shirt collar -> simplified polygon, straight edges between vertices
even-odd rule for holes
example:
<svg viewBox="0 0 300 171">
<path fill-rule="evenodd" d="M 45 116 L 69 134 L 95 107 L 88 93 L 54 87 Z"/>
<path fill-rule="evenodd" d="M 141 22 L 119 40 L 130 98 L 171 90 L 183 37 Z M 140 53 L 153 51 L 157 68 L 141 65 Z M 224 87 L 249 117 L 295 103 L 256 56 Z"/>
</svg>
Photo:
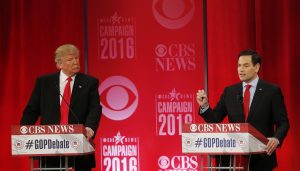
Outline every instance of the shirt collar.
<svg viewBox="0 0 300 171">
<path fill-rule="evenodd" d="M 256 77 L 256 78 L 249 83 L 247 83 L 243 82 L 243 87 L 244 87 L 248 84 L 252 85 L 250 86 L 256 88 L 257 84 L 258 84 L 259 76 Z"/>
<path fill-rule="evenodd" d="M 66 74 L 65 75 L 61 69 L 60 74 L 60 81 L 63 82 L 67 80 L 68 76 Z M 73 81 L 75 79 L 76 75 L 76 74 L 71 77 Z"/>
</svg>

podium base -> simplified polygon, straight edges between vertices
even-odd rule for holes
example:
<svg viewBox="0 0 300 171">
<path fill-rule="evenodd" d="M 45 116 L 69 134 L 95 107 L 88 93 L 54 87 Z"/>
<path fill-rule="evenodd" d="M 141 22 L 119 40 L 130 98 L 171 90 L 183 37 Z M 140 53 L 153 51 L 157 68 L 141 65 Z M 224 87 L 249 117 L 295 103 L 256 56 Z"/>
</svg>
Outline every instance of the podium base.
<svg viewBox="0 0 300 171">
<path fill-rule="evenodd" d="M 51 157 L 44 157 L 41 156 L 37 157 L 30 157 L 30 170 L 33 171 L 49 171 L 53 170 L 60 171 L 72 171 L 74 170 L 72 166 L 71 168 L 69 165 L 69 157 L 67 156 L 63 156 L 55 157 L 55 159 L 58 159 L 57 163 L 54 165 L 48 164 L 50 163 L 46 161 L 48 160 L 46 159 L 51 160 Z M 34 165 L 35 161 L 37 161 L 38 165 L 37 163 L 38 166 Z M 54 158 L 53 156 L 52 159 Z"/>
<path fill-rule="evenodd" d="M 207 164 L 205 167 L 203 163 L 204 159 L 203 160 L 204 156 L 200 156 L 202 157 L 200 165 L 200 171 L 243 171 L 248 171 L 249 169 L 249 160 L 248 156 L 242 155 L 207 155 L 207 160 L 206 158 Z"/>
</svg>

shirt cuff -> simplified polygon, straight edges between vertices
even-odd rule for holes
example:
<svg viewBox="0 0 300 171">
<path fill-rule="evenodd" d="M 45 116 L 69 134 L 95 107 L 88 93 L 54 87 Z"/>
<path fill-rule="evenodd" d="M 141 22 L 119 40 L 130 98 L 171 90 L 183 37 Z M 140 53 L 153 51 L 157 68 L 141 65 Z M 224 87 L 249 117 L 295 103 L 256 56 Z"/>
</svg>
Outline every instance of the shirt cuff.
<svg viewBox="0 0 300 171">
<path fill-rule="evenodd" d="M 209 106 L 208 104 L 207 106 L 203 108 L 201 106 L 200 109 L 200 114 L 202 114 L 208 110 Z"/>
</svg>

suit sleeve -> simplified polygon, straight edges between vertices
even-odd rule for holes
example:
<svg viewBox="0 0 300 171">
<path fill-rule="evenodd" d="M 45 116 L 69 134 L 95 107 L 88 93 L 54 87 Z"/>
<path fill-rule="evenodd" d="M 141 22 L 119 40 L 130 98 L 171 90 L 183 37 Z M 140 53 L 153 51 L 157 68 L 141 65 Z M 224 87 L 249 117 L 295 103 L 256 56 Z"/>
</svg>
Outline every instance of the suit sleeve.
<svg viewBox="0 0 300 171">
<path fill-rule="evenodd" d="M 286 107 L 284 103 L 284 98 L 282 94 L 281 89 L 278 87 L 276 87 L 275 91 L 274 96 L 272 99 L 272 108 L 274 120 L 276 127 L 276 129 L 274 135 L 280 142 L 280 144 L 282 144 L 284 139 L 286 136 L 290 126 L 289 125 L 289 120 L 288 120 Z"/>
<path fill-rule="evenodd" d="M 40 99 L 41 91 L 40 87 L 41 87 L 40 79 L 37 79 L 35 85 L 34 89 L 30 98 L 27 105 L 26 106 L 23 112 L 23 115 L 20 122 L 20 125 L 34 125 L 37 121 L 40 115 Z"/>
<path fill-rule="evenodd" d="M 200 109 L 199 112 L 200 116 L 202 116 L 204 120 L 208 123 L 218 123 L 222 122 L 225 117 L 226 117 L 227 113 L 225 102 L 226 94 L 226 89 L 225 89 L 218 102 L 215 108 L 214 109 L 210 108 L 207 109 L 204 113 L 200 114 Z"/>
<path fill-rule="evenodd" d="M 89 101 L 88 110 L 88 114 L 85 125 L 87 127 L 89 127 L 93 129 L 96 135 L 97 130 L 100 120 L 102 112 L 102 108 L 100 104 L 100 97 L 98 91 L 98 89 L 99 81 L 95 79 L 95 80 L 92 81 L 91 87 L 89 93 Z"/>
</svg>

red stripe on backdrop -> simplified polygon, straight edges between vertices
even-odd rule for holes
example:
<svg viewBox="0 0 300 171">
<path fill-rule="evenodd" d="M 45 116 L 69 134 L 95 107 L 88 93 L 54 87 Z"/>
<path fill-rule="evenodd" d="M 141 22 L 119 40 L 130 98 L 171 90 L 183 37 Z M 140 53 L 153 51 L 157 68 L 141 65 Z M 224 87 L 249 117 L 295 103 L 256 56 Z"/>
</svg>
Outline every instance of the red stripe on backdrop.
<svg viewBox="0 0 300 171">
<path fill-rule="evenodd" d="M 136 0 L 132 1 L 120 0 L 102 1 L 88 1 L 89 63 L 88 67 L 89 73 L 100 77 L 101 83 L 99 90 L 103 107 L 103 116 L 101 120 L 100 127 L 96 140 L 101 143 L 97 152 L 97 168 L 101 170 L 110 170 L 114 168 L 121 168 L 121 170 L 130 170 L 135 167 L 139 171 L 165 169 L 193 169 L 198 168 L 198 156 L 182 154 L 181 149 L 181 139 L 180 132 L 182 123 L 195 122 L 197 115 L 198 108 L 195 104 L 196 89 L 204 87 L 203 58 L 203 43 L 202 18 L 202 2 L 193 0 L 181 1 L 165 1 L 161 0 L 145 1 Z M 164 110 L 162 106 L 174 102 L 187 104 L 186 111 L 171 107 L 169 111 Z M 112 154 L 111 150 L 119 145 L 123 146 L 122 155 Z M 127 146 L 137 148 L 137 153 L 126 153 Z M 119 142 L 117 137 L 122 138 L 124 142 Z M 177 162 L 170 164 L 172 159 Z M 180 162 L 187 164 L 185 167 Z M 174 164 L 179 167 L 174 168 Z"/>
<path fill-rule="evenodd" d="M 0 1 L 0 18 L 1 28 L 0 52 L 2 77 L 0 87 L 1 92 L 0 101 L 0 119 L 2 123 L 0 129 L 2 130 L 0 152 L 1 150 L 0 161 L 1 161 L 0 170 L 29 170 L 29 159 L 26 157 L 11 157 L 11 143 L 10 139 L 11 125 L 19 124 L 23 110 L 31 94 L 36 78 L 41 75 L 46 73 L 57 72 L 54 60 L 54 51 L 60 45 L 66 43 L 72 43 L 76 45 L 83 51 L 83 0 L 47 0 L 43 1 L 35 0 L 10 0 L 10 1 Z"/>
<path fill-rule="evenodd" d="M 208 85 L 210 101 L 212 105 L 216 103 L 224 87 L 238 81 L 237 72 L 237 55 L 240 50 L 247 48 L 257 49 L 263 56 L 262 78 L 280 85 L 284 94 L 291 126 L 290 131 L 282 147 L 278 150 L 279 166 L 276 170 L 296 170 L 298 149 L 300 130 L 298 122 L 300 110 L 297 106 L 300 84 L 297 80 L 298 76 L 297 65 L 299 61 L 300 48 L 298 44 L 300 25 L 298 21 L 300 17 L 300 2 L 296 0 L 272 0 L 268 1 L 256 0 L 233 0 L 229 1 L 207 0 L 208 38 Z M 1 93 L 0 100 L 0 118 L 2 122 L 0 127 L 2 131 L 0 151 L 2 152 L 0 159 L 6 165 L 0 165 L 1 170 L 29 170 L 29 160 L 25 158 L 12 158 L 10 150 L 10 126 L 19 123 L 22 111 L 31 93 L 36 77 L 45 73 L 56 71 L 53 59 L 53 54 L 56 47 L 61 44 L 67 42 L 76 44 L 83 52 L 83 5 L 82 0 L 47 0 L 43 1 L 33 0 L 0 1 L 0 67 L 2 71 L 2 80 L 0 86 Z M 142 53 L 155 44 L 149 40 L 149 36 L 155 33 L 162 38 L 162 43 L 169 45 L 167 40 L 174 40 L 173 36 L 182 33 L 179 31 L 163 29 L 158 26 L 148 27 L 145 23 L 138 34 L 141 34 L 140 44 L 144 44 L 148 46 L 136 46 L 138 54 Z M 113 1 L 109 2 L 122 15 L 127 12 L 129 16 L 139 14 L 137 18 L 141 18 L 152 23 L 157 21 L 150 15 L 144 17 L 145 10 L 151 8 L 153 2 L 161 2 L 163 1 L 140 1 L 144 4 L 134 3 L 130 4 L 131 8 L 124 8 L 129 2 L 121 1 L 117 3 Z M 153 122 L 153 118 L 149 118 L 149 113 L 153 113 L 155 102 L 153 102 L 153 109 L 143 113 L 143 119 L 132 128 L 130 122 L 121 124 L 127 130 L 124 134 L 130 137 L 135 129 L 144 129 L 145 134 L 149 130 L 157 132 L 156 128 L 147 128 L 148 122 Z M 141 144 L 148 150 L 150 158 L 147 162 L 141 159 L 141 165 L 151 168 L 153 162 L 157 167 L 157 154 L 151 145 L 158 142 L 154 140 L 140 141 L 133 140 L 130 145 Z M 111 66 L 105 69 L 106 75 L 101 75 L 100 80 L 104 81 L 108 76 L 118 74 L 129 75 L 133 72 L 137 73 L 149 69 L 152 63 L 147 61 L 149 65 L 134 71 L 128 71 L 124 65 Z M 148 86 L 159 79 L 152 79 L 148 74 L 145 79 L 147 86 L 143 88 L 144 92 L 155 93 L 161 85 Z M 107 12 L 111 9 L 104 5 L 95 7 L 87 11 L 97 13 L 97 11 Z M 164 54 L 160 51 L 156 54 L 153 50 L 151 54 L 139 55 L 132 63 L 133 69 L 139 58 Z M 156 98 L 142 95 L 139 101 L 143 106 Z M 178 81 L 172 81 L 172 79 L 183 76 L 179 75 L 166 79 L 169 85 L 178 85 Z M 101 127 L 107 127 L 107 129 L 114 129 L 111 125 L 101 122 Z M 201 88 L 202 82 L 187 82 Z M 181 92 L 189 92 L 194 90 L 181 87 Z M 202 18 L 193 18 L 192 22 L 202 22 Z M 140 76 L 129 76 L 130 80 L 140 79 Z M 89 41 L 96 41 L 97 36 L 89 37 Z M 118 66 L 119 73 L 110 72 Z M 163 148 L 167 151 L 171 147 L 164 144 Z M 184 28 L 194 31 L 190 24 Z M 95 44 L 89 44 L 89 48 L 96 49 Z M 167 74 L 161 74 L 159 78 L 165 78 Z M 161 158 L 161 162 L 167 161 L 167 158 Z M 89 72 L 96 75 L 91 68 Z M 195 1 L 198 7 L 201 2 Z M 162 92 L 170 91 L 166 88 Z M 103 60 L 103 65 L 108 65 Z M 129 100 L 134 103 L 134 98 Z M 177 142 L 177 138 L 171 139 Z M 119 138 L 123 136 L 122 131 Z M 142 108 L 136 111 L 141 112 Z M 197 75 L 197 79 L 202 76 Z M 134 115 L 133 119 L 138 118 Z"/>
</svg>

